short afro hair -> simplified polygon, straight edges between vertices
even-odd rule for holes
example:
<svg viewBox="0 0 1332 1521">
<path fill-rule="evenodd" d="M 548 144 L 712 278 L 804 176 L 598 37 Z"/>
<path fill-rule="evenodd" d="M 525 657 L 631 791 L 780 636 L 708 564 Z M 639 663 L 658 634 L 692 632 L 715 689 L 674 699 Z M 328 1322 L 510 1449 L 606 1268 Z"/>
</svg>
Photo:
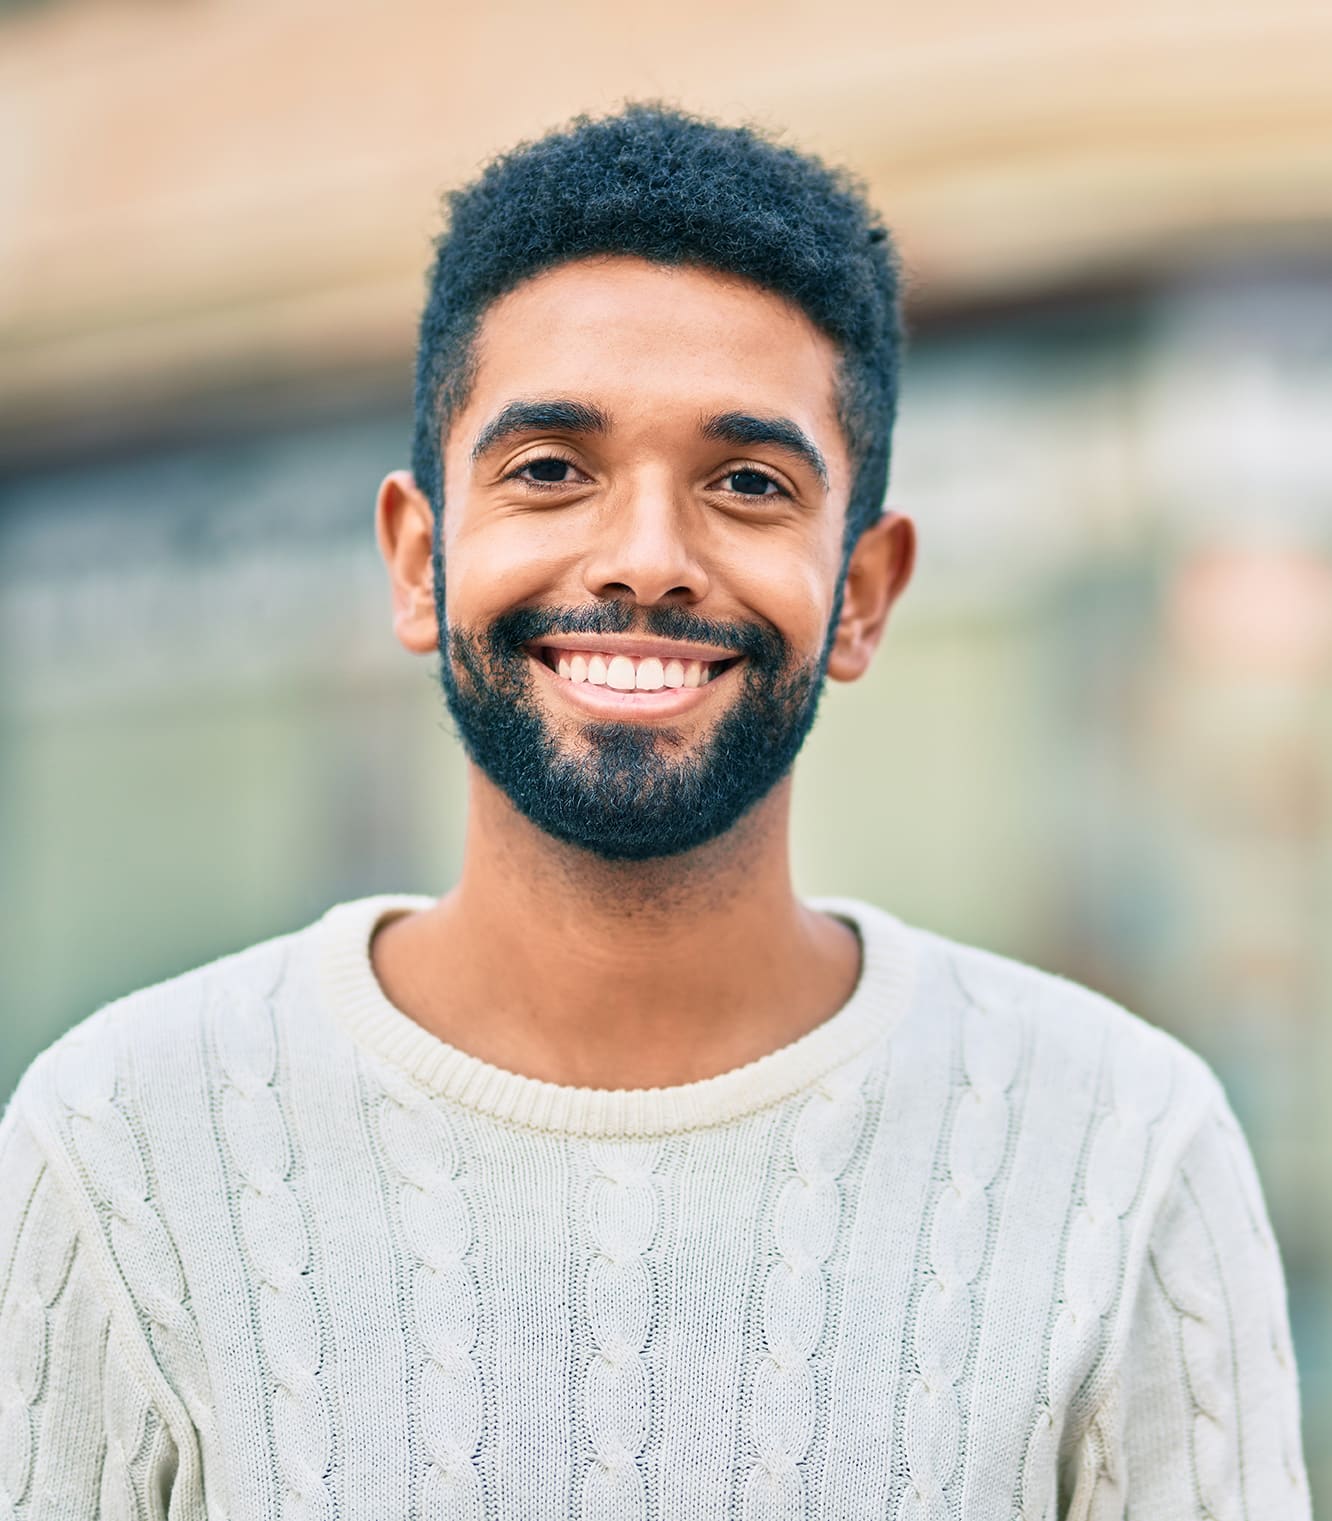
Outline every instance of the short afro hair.
<svg viewBox="0 0 1332 1521">
<path fill-rule="evenodd" d="M 838 407 L 854 473 L 847 513 L 845 553 L 881 514 L 886 489 L 903 341 L 899 257 L 892 238 L 853 177 L 748 128 L 724 126 L 660 104 L 640 103 L 598 120 L 579 116 L 566 128 L 520 146 L 491 162 L 474 182 L 448 195 L 446 228 L 439 238 L 419 334 L 415 394 L 414 477 L 439 518 L 443 509 L 441 435 L 468 395 L 474 369 L 473 340 L 487 307 L 526 279 L 580 257 L 609 254 L 635 255 L 661 264 L 692 265 L 747 279 L 788 299 L 835 341 L 842 357 Z"/>
</svg>

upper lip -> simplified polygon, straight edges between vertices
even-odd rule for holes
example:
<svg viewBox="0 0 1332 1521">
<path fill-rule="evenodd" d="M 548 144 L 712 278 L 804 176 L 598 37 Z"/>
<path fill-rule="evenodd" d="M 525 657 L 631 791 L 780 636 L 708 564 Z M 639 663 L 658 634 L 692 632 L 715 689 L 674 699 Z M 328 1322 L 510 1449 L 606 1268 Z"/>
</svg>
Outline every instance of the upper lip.
<svg viewBox="0 0 1332 1521">
<path fill-rule="evenodd" d="M 711 662 L 737 658 L 739 651 L 707 645 L 620 635 L 552 634 L 528 642 L 528 648 L 534 651 L 545 649 L 576 651 L 635 657 L 657 657 L 664 662 L 672 659 Z"/>
</svg>

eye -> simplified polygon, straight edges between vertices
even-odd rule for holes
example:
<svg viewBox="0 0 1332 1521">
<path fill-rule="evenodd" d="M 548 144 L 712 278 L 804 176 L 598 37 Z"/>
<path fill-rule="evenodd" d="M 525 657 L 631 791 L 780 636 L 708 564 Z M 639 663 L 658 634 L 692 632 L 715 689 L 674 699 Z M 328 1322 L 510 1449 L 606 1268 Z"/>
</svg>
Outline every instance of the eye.
<svg viewBox="0 0 1332 1521">
<path fill-rule="evenodd" d="M 539 485 L 571 484 L 577 473 L 576 466 L 569 460 L 556 456 L 543 456 L 535 459 L 530 459 L 509 474 L 505 479 L 516 479 Z"/>
<path fill-rule="evenodd" d="M 728 472 L 722 479 L 723 483 L 730 482 L 729 486 L 723 484 L 723 488 L 737 494 L 751 496 L 761 496 L 777 494 L 786 494 L 773 478 L 760 471 L 754 469 L 744 468 Z"/>
</svg>

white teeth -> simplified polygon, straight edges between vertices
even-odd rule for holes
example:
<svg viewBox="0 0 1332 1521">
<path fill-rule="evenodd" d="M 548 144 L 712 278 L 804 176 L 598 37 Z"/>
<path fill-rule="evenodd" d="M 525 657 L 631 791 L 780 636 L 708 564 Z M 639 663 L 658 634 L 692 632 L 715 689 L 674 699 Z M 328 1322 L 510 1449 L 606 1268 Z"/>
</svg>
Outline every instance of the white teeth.
<svg viewBox="0 0 1332 1521">
<path fill-rule="evenodd" d="M 586 682 L 624 692 L 655 692 L 665 689 L 692 688 L 706 684 L 720 672 L 717 662 L 673 658 L 665 660 L 655 656 L 635 657 L 605 653 L 588 654 L 550 648 L 547 657 L 561 678 L 577 683 Z"/>
<path fill-rule="evenodd" d="M 631 691 L 635 689 L 636 679 L 634 664 L 630 658 L 625 656 L 614 656 L 607 667 L 606 684 L 614 689 L 622 691 Z"/>
</svg>

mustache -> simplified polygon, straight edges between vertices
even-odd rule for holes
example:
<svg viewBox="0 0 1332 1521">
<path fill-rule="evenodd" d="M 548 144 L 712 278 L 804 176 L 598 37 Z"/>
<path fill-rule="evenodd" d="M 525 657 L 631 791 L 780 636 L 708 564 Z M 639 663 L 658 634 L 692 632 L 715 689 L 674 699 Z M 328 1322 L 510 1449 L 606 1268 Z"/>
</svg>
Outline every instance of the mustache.
<svg viewBox="0 0 1332 1521">
<path fill-rule="evenodd" d="M 524 655 L 523 646 L 560 634 L 641 634 L 732 649 L 745 656 L 760 670 L 777 672 L 787 660 L 788 644 L 778 630 L 770 625 L 710 619 L 676 606 L 657 606 L 637 609 L 622 601 L 571 607 L 528 607 L 513 609 L 495 618 L 488 629 L 487 641 L 492 655 L 501 660 Z"/>
</svg>

